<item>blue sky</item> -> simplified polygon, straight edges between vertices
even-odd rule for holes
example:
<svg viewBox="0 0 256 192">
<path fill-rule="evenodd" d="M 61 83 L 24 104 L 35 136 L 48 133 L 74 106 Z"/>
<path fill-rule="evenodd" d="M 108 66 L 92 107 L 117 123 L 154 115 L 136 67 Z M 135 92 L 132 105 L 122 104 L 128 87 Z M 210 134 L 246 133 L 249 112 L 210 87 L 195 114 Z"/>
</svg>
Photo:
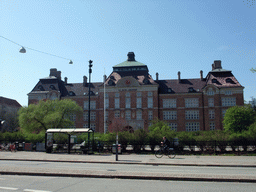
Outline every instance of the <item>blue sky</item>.
<svg viewBox="0 0 256 192">
<path fill-rule="evenodd" d="M 149 71 L 154 79 L 157 71 L 160 79 L 177 79 L 177 72 L 181 71 L 181 78 L 200 78 L 200 70 L 204 71 L 204 78 L 210 70 L 214 60 L 222 60 L 222 67 L 232 71 L 235 76 L 244 87 L 244 96 L 246 101 L 251 100 L 251 96 L 256 97 L 255 79 L 256 74 L 249 71 L 252 67 L 256 68 L 255 59 L 256 48 L 255 43 L 256 24 L 255 20 L 256 12 L 255 0 L 147 0 L 46 0 L 42 1 L 28 0 L 0 0 L 0 96 L 15 99 L 22 105 L 27 105 L 28 99 L 27 95 L 41 78 L 49 76 L 49 68 L 56 68 L 62 72 L 62 79 L 68 76 L 68 83 L 81 83 L 84 75 L 88 75 L 88 61 L 93 60 L 92 82 L 99 82 L 103 80 L 104 68 L 107 75 L 111 74 L 113 66 L 127 60 L 127 52 L 134 51 L 137 61 L 148 65 Z M 29 48 L 25 54 L 19 53 L 20 45 Z M 69 66 L 69 59 L 73 59 L 74 64 Z M 37 51 L 49 53 L 45 54 Z M 59 58 L 51 55 L 63 57 Z"/>
</svg>

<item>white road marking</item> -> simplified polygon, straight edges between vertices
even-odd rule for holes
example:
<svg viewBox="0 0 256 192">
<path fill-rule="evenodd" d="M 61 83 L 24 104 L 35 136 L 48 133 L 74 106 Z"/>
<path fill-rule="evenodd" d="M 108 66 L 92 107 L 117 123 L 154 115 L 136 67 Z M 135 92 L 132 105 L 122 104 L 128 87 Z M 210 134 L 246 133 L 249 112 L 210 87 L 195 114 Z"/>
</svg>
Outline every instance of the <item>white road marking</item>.
<svg viewBox="0 0 256 192">
<path fill-rule="evenodd" d="M 52 192 L 50 191 L 38 190 L 32 189 L 25 189 L 22 191 L 27 192 Z"/>
<path fill-rule="evenodd" d="M 12 191 L 17 190 L 18 190 L 18 188 L 6 187 L 0 187 L 0 189 L 10 190 L 14 190 Z"/>
</svg>

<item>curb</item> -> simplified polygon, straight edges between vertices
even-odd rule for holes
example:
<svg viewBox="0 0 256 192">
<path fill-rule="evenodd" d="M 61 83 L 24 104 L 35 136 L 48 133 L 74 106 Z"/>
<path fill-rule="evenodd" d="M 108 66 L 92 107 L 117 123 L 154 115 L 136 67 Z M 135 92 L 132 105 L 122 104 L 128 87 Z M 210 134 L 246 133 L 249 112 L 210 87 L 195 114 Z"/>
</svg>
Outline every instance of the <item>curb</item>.
<svg viewBox="0 0 256 192">
<path fill-rule="evenodd" d="M 212 167 L 237 167 L 252 168 L 256 168 L 256 165 L 232 165 L 208 164 L 184 164 L 166 163 L 152 163 L 134 162 L 130 162 L 128 161 L 122 162 L 122 160 L 116 161 L 102 161 L 104 162 L 96 161 L 81 161 L 77 160 L 73 161 L 69 160 L 47 160 L 29 159 L 0 159 L 1 162 L 1 160 L 10 161 L 29 161 L 48 162 L 55 162 L 74 163 L 86 163 L 105 164 L 128 164 L 147 165 L 152 165 L 159 166 L 157 165 L 176 166 L 193 166 Z"/>
<path fill-rule="evenodd" d="M 193 177 L 174 177 L 166 176 L 168 177 L 158 176 L 140 176 L 132 175 L 134 176 L 116 175 L 102 175 L 82 174 L 77 174 L 57 173 L 46 173 L 26 172 L 12 172 L 0 171 L 0 175 L 12 175 L 41 176 L 61 177 L 72 177 L 99 178 L 118 179 L 131 179 L 150 180 L 162 180 L 181 181 L 196 181 L 215 182 L 233 182 L 252 183 L 256 183 L 256 179 L 227 178 L 213 178 Z"/>
</svg>

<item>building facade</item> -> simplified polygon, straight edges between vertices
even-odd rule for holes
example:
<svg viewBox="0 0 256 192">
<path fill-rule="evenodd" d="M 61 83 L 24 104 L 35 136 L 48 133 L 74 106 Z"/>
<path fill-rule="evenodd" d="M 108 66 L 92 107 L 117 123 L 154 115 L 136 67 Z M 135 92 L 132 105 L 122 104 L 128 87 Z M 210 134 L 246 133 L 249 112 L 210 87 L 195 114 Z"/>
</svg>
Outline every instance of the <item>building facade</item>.
<svg viewBox="0 0 256 192">
<path fill-rule="evenodd" d="M 244 106 L 243 89 L 245 88 L 239 83 L 230 70 L 222 69 L 221 60 L 215 60 L 212 66 L 212 70 L 208 72 L 207 76 L 203 78 L 203 72 L 200 71 L 198 79 L 183 79 L 178 71 L 178 79 L 159 79 L 158 73 L 156 73 L 156 79 L 152 78 L 146 65 L 135 60 L 135 56 L 133 52 L 129 52 L 127 60 L 114 66 L 112 72 L 108 77 L 104 76 L 102 82 L 91 82 L 90 105 L 90 117 L 91 127 L 97 132 L 103 132 L 107 130 L 118 130 L 122 129 L 131 131 L 138 129 L 146 129 L 147 131 L 153 120 L 158 119 L 167 122 L 171 129 L 177 131 L 219 130 L 223 129 L 222 122 L 226 111 L 229 107 L 236 106 Z M 61 77 L 61 72 L 51 68 L 49 77 L 40 79 L 38 83 L 28 95 L 28 104 L 35 103 L 42 99 L 71 99 L 77 102 L 84 110 L 84 114 L 82 119 L 75 119 L 75 127 L 88 127 L 88 87 L 89 83 L 85 75 L 82 83 L 68 83 L 66 76 L 62 82 Z"/>
</svg>

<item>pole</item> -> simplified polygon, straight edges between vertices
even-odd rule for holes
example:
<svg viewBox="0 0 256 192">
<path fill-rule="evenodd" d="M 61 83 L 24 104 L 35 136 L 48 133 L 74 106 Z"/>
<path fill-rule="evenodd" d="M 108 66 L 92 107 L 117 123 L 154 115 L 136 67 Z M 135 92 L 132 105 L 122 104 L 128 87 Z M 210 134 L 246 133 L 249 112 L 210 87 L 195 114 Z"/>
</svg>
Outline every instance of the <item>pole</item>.
<svg viewBox="0 0 256 192">
<path fill-rule="evenodd" d="M 89 88 L 88 92 L 89 90 L 88 106 L 88 129 L 89 127 L 88 136 L 88 153 L 91 153 L 89 152 L 90 150 L 90 129 L 91 131 L 90 122 L 90 103 L 91 87 L 91 75 L 92 71 L 91 66 L 92 68 L 92 62 L 94 61 L 90 60 L 89 61 L 89 81 L 88 90 Z"/>
<path fill-rule="evenodd" d="M 106 101 L 105 94 L 105 81 L 106 83 L 105 74 L 105 68 L 104 71 L 104 133 L 105 135 L 107 131 L 106 128 L 106 113 L 105 115 L 106 111 L 106 107 L 105 104 L 106 106 L 106 102 L 105 99 Z"/>
<path fill-rule="evenodd" d="M 118 161 L 118 134 L 117 132 L 116 139 L 116 161 Z"/>
</svg>

